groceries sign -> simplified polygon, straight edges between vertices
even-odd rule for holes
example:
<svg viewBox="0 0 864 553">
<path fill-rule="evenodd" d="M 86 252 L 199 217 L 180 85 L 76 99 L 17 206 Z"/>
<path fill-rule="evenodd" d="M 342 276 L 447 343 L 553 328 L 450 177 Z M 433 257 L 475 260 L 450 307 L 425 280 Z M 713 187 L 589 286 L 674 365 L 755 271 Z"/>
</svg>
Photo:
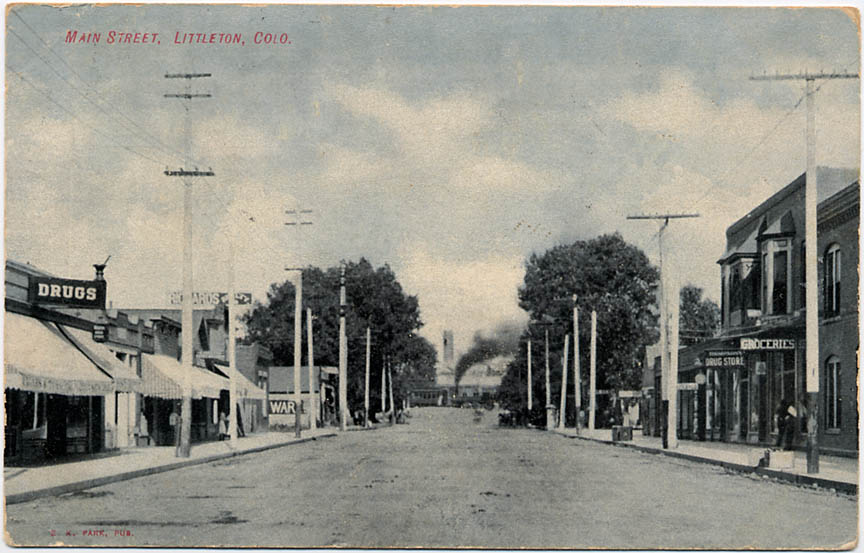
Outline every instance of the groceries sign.
<svg viewBox="0 0 864 553">
<path fill-rule="evenodd" d="M 50 277 L 29 276 L 28 299 L 30 303 L 59 305 L 99 309 L 105 309 L 106 291 L 106 280 L 75 280 Z"/>
<path fill-rule="evenodd" d="M 796 345 L 795 339 L 769 338 L 762 339 L 756 338 L 740 338 L 740 350 L 794 350 Z"/>
</svg>

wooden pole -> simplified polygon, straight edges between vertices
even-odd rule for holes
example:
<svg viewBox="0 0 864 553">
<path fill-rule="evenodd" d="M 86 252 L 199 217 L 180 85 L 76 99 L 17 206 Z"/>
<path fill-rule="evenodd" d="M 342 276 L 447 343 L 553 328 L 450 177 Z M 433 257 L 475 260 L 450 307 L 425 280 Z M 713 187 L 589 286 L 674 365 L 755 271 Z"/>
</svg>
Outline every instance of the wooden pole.
<svg viewBox="0 0 864 553">
<path fill-rule="evenodd" d="M 371 329 L 367 325 L 366 334 L 366 345 L 365 368 L 364 402 L 364 427 L 368 428 L 370 426 L 369 421 L 370 393 L 369 387 L 371 354 Z"/>
<path fill-rule="evenodd" d="M 346 322 L 346 299 L 345 276 L 345 266 L 343 265 L 341 269 L 340 284 L 340 312 L 339 335 L 339 407 L 339 422 L 340 430 L 345 431 L 347 426 L 347 345 Z"/>
<path fill-rule="evenodd" d="M 576 305 L 576 297 L 574 294 L 574 311 L 573 315 L 574 331 L 573 349 L 574 351 L 574 388 L 575 400 L 576 422 L 576 435 L 580 433 L 582 424 L 581 417 L 581 382 L 580 351 L 579 344 L 580 340 L 579 331 L 579 311 Z"/>
<path fill-rule="evenodd" d="M 310 397 L 309 402 L 310 410 L 310 429 L 317 429 L 317 422 L 319 411 L 320 399 L 316 402 L 314 398 L 314 392 L 318 391 L 320 396 L 320 387 L 315 376 L 314 351 L 313 348 L 313 318 L 311 308 L 307 307 L 306 311 L 307 319 L 307 353 L 308 373 L 309 391 Z"/>
<path fill-rule="evenodd" d="M 532 378 L 532 342 L 529 337 L 527 344 L 527 402 L 529 414 L 533 407 Z"/>
<path fill-rule="evenodd" d="M 549 336 L 548 327 L 545 330 L 545 406 L 544 406 L 546 413 L 546 429 L 551 430 L 554 425 L 550 408 L 552 406 L 551 395 L 549 349 Z"/>
<path fill-rule="evenodd" d="M 294 331 L 294 367 L 293 378 L 295 410 L 295 437 L 301 437 L 302 398 L 301 389 L 302 349 L 302 270 L 298 270 L 295 288 Z"/>
<path fill-rule="evenodd" d="M 588 423 L 589 431 L 595 431 L 596 393 L 596 328 L 597 322 L 596 311 L 592 310 L 591 317 L 590 359 L 589 388 L 589 406 Z"/>
<path fill-rule="evenodd" d="M 567 378 L 569 366 L 568 354 L 569 350 L 569 334 L 565 334 L 564 350 L 562 368 L 561 404 L 560 405 L 559 421 L 558 426 L 562 429 L 566 428 L 566 406 L 567 384 Z"/>
<path fill-rule="evenodd" d="M 389 398 L 389 402 L 391 411 L 389 419 L 391 426 L 395 421 L 395 407 L 393 395 L 392 368 L 392 364 L 388 358 L 387 369 L 388 380 Z"/>
<path fill-rule="evenodd" d="M 806 276 L 805 303 L 806 309 L 805 322 L 806 354 L 805 358 L 807 402 L 807 474 L 815 474 L 819 472 L 819 420 L 818 416 L 820 379 L 818 301 L 818 269 L 817 198 L 818 182 L 816 155 L 814 79 L 806 79 L 806 108 L 807 112 L 806 133 L 807 146 L 806 159 L 805 196 L 805 270 Z"/>
</svg>

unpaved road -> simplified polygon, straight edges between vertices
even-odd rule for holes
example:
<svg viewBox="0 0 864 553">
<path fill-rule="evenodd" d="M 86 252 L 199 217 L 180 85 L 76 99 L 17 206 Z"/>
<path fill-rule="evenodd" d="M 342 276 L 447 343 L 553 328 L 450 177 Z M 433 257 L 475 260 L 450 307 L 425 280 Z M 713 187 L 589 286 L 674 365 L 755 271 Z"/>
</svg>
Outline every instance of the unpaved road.
<svg viewBox="0 0 864 553">
<path fill-rule="evenodd" d="M 496 428 L 495 412 L 487 412 L 482 423 L 473 423 L 471 410 L 417 408 L 408 425 L 345 434 L 332 438 L 132 480 L 77 493 L 8 507 L 7 538 L 19 544 L 44 545 L 61 542 L 71 545 L 280 546 L 551 548 L 782 548 L 837 547 L 856 539 L 856 499 L 733 474 L 717 468 L 564 437 L 540 431 Z"/>
</svg>

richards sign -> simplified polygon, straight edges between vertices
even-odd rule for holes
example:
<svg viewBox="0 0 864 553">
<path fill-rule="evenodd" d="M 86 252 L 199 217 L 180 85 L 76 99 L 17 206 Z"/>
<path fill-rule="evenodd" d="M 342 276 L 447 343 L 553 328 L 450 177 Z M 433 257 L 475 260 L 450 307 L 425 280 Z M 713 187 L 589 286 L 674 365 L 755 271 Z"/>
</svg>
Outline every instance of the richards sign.
<svg viewBox="0 0 864 553">
<path fill-rule="evenodd" d="M 28 299 L 30 303 L 39 304 L 46 304 L 97 309 L 104 309 L 106 296 L 106 281 L 102 280 L 75 280 L 47 277 L 31 276 L 29 280 Z"/>
</svg>

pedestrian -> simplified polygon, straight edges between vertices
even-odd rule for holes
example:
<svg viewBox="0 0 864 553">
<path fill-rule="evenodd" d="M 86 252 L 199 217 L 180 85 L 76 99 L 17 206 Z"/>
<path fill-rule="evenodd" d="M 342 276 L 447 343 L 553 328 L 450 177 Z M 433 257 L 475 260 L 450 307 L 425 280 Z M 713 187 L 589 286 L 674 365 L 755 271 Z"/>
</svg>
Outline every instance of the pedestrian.
<svg viewBox="0 0 864 553">
<path fill-rule="evenodd" d="M 151 442 L 149 434 L 149 427 L 145 409 L 143 407 L 140 414 L 139 435 L 139 441 L 138 445 L 151 445 Z"/>
<path fill-rule="evenodd" d="M 179 452 L 180 446 L 180 436 L 181 416 L 178 414 L 176 405 L 172 407 L 172 411 L 169 416 L 169 424 L 172 428 L 174 436 L 175 449 Z"/>
<path fill-rule="evenodd" d="M 791 401 L 783 397 L 779 405 L 776 413 L 777 417 L 778 435 L 776 447 L 786 450 L 790 450 L 793 448 L 794 434 L 794 430 L 796 422 L 797 411 Z"/>
<path fill-rule="evenodd" d="M 228 418 L 225 412 L 221 411 L 219 415 L 219 440 L 223 441 L 230 438 L 229 434 L 228 425 Z"/>
</svg>

